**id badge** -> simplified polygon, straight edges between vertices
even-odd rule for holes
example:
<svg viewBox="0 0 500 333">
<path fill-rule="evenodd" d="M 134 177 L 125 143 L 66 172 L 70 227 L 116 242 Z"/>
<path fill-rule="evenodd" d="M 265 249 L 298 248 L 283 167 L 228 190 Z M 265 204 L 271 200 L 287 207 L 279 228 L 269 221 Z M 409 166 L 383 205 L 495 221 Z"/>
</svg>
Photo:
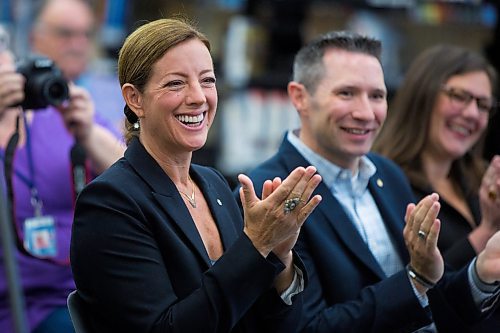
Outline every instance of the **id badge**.
<svg viewBox="0 0 500 333">
<path fill-rule="evenodd" d="M 27 251 L 33 255 L 39 257 L 53 257 L 57 256 L 55 221 L 52 216 L 37 216 L 35 217 L 27 218 L 24 222 L 24 246 Z"/>
</svg>

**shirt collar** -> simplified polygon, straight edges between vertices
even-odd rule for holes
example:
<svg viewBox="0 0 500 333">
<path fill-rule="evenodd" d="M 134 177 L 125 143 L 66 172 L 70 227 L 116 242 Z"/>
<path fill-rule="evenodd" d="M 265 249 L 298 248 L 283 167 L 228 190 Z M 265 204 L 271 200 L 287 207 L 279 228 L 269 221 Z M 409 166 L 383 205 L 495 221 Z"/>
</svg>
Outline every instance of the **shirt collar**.
<svg viewBox="0 0 500 333">
<path fill-rule="evenodd" d="M 336 191 L 334 185 L 340 181 L 344 181 L 350 177 L 351 178 L 352 190 L 356 193 L 362 193 L 367 188 L 369 180 L 376 172 L 376 167 L 368 157 L 362 156 L 359 161 L 358 172 L 354 175 L 352 175 L 350 170 L 342 168 L 326 159 L 315 152 L 302 142 L 298 137 L 299 129 L 292 131 L 288 131 L 287 138 L 288 140 L 310 164 L 315 166 L 318 172 L 322 177 L 323 182 L 334 192 Z"/>
</svg>

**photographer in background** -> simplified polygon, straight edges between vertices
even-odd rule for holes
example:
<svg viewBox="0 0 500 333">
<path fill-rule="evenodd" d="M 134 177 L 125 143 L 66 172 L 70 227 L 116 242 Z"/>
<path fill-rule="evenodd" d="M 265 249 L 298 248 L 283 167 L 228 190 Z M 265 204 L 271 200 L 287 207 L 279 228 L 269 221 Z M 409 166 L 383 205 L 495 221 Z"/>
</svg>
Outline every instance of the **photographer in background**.
<svg viewBox="0 0 500 333">
<path fill-rule="evenodd" d="M 124 150 L 122 140 L 113 134 L 112 126 L 99 119 L 94 110 L 94 103 L 86 90 L 73 84 L 67 75 L 68 99 L 56 106 L 48 104 L 34 110 L 28 110 L 16 105 L 27 105 L 33 98 L 33 91 L 41 88 L 27 89 L 27 82 L 36 81 L 34 77 L 42 73 L 57 76 L 56 66 L 43 69 L 34 65 L 23 76 L 15 66 L 11 52 L 4 46 L 0 51 L 0 161 L 1 181 L 5 181 L 9 199 L 18 249 L 16 254 L 30 330 L 35 333 L 54 332 L 74 332 L 66 305 L 67 295 L 75 288 L 69 264 L 69 245 L 74 202 L 77 192 L 75 186 L 81 171 L 88 180 L 108 167 L 122 155 Z M 13 332 L 12 326 L 3 256 L 0 252 L 0 332 Z M 71 16 L 71 24 L 77 25 L 83 20 L 85 25 L 91 23 L 89 10 L 86 15 Z M 77 165 L 69 156 L 76 150 L 83 159 L 83 165 Z M 76 44 L 86 39 L 84 35 L 73 35 Z M 64 0 L 65 3 L 82 4 L 75 0 Z M 70 68 L 62 71 L 69 74 Z"/>
<path fill-rule="evenodd" d="M 101 116 L 111 122 L 119 132 L 123 130 L 124 119 L 122 110 L 124 105 L 120 87 L 116 73 L 116 62 L 111 70 L 107 70 L 101 65 L 99 71 L 91 69 L 91 61 L 96 50 L 95 43 L 98 30 L 100 23 L 97 19 L 93 8 L 90 0 L 36 0 L 33 15 L 33 22 L 30 37 L 30 43 L 33 53 L 43 55 L 53 60 L 62 71 L 66 79 L 73 82 L 77 85 L 84 87 L 90 94 L 96 106 L 96 112 Z"/>
</svg>

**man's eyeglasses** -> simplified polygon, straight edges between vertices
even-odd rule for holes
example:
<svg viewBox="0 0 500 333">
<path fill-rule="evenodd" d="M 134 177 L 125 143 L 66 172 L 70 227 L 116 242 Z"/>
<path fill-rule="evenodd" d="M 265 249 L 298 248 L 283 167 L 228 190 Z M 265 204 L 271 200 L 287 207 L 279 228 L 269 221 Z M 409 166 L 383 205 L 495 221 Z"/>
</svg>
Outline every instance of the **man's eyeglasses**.
<svg viewBox="0 0 500 333">
<path fill-rule="evenodd" d="M 88 40 L 94 39 L 95 31 L 93 30 L 77 30 L 65 27 L 60 26 L 42 25 L 41 28 L 52 34 L 56 37 L 64 40 L 68 40 L 79 37 L 83 37 Z"/>
<path fill-rule="evenodd" d="M 468 107 L 473 100 L 475 100 L 478 110 L 485 113 L 491 113 L 495 107 L 496 101 L 492 98 L 482 97 L 478 97 L 466 90 L 458 88 L 443 86 L 441 90 L 446 95 L 447 95 L 453 105 L 458 108 L 464 108 Z"/>
</svg>

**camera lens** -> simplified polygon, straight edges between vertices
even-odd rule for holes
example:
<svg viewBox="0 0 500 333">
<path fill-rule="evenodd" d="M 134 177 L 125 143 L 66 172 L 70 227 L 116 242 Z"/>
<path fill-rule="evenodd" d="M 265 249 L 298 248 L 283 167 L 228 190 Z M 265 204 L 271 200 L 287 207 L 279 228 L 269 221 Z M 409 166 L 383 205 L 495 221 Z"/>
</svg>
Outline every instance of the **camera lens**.
<svg viewBox="0 0 500 333">
<path fill-rule="evenodd" d="M 61 79 L 57 78 L 53 78 L 46 81 L 43 88 L 43 94 L 44 100 L 48 103 L 46 104 L 57 106 L 63 103 L 68 97 L 68 87 L 65 81 Z"/>
</svg>

